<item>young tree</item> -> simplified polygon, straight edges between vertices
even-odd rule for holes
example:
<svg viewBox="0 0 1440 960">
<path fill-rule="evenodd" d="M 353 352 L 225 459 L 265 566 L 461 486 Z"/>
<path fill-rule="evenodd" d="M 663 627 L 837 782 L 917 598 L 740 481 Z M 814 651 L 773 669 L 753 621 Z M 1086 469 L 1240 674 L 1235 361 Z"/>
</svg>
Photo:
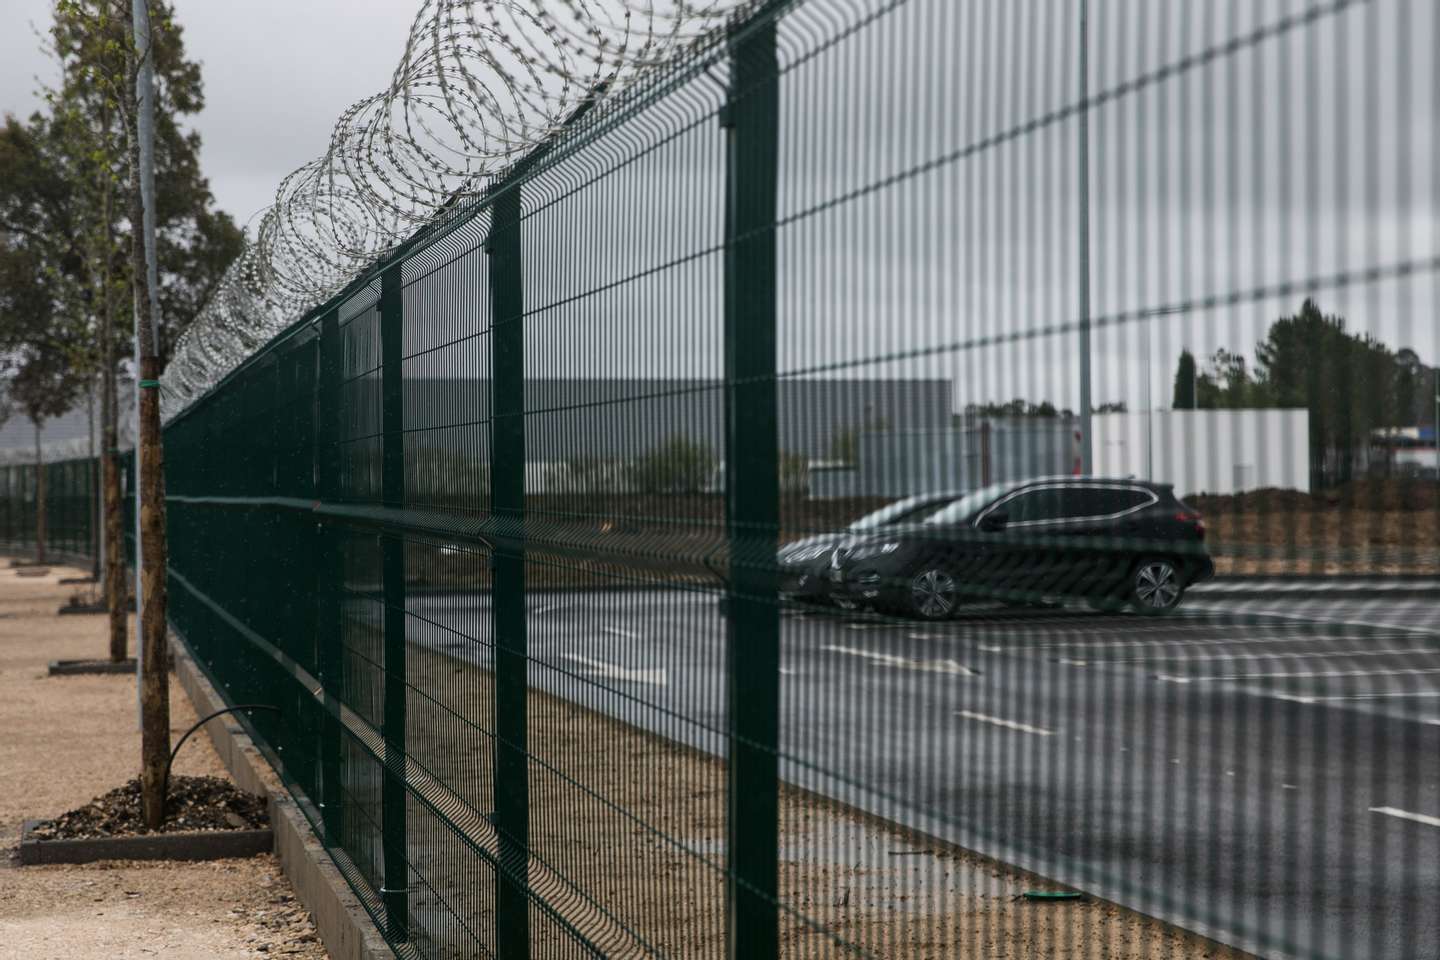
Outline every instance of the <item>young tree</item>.
<svg viewBox="0 0 1440 960">
<path fill-rule="evenodd" d="M 1196 385 L 1198 371 L 1195 356 L 1187 350 L 1182 350 L 1177 366 L 1174 382 L 1172 400 L 1172 410 L 1190 409 L 1196 409 Z"/>
<path fill-rule="evenodd" d="M 38 135 L 21 145 L 32 149 L 28 169 L 48 172 L 39 182 L 11 184 L 0 169 L 0 230 L 14 229 L 45 264 L 50 286 L 51 299 L 68 303 L 65 315 L 84 317 L 88 333 L 78 338 L 107 382 L 102 386 L 107 538 L 118 561 L 119 529 L 118 475 L 110 461 L 117 435 L 114 372 L 130 345 L 113 313 L 128 286 L 148 355 L 134 358 L 143 384 L 156 383 L 180 333 L 192 322 L 244 242 L 230 217 L 214 210 L 208 185 L 199 172 L 199 136 L 181 129 L 180 120 L 203 107 L 199 65 L 186 59 L 181 33 L 166 1 L 148 1 L 150 40 L 135 43 L 130 0 L 56 0 L 50 38 L 62 70 L 59 84 L 46 95 L 50 115 L 30 121 Z M 158 790 L 168 745 L 168 697 L 165 691 L 163 500 L 156 485 L 141 515 L 147 579 L 144 644 L 152 670 L 146 670 L 143 741 L 146 820 L 157 826 L 164 802 Z M 146 252 L 140 229 L 145 214 L 139 195 L 136 71 L 148 59 L 154 66 L 155 225 L 158 278 L 152 290 L 146 276 Z M 162 482 L 157 390 L 142 390 L 140 457 L 147 485 Z M 123 655 L 124 606 L 129 595 L 114 573 L 109 577 L 113 655 Z M 64 185 L 62 190 L 45 189 L 53 179 Z"/>
<path fill-rule="evenodd" d="M 117 323 L 116 309 L 133 287 L 134 222 L 131 149 L 134 114 L 134 71 L 129 0 L 61 0 L 56 6 L 50 37 L 62 70 L 60 83 L 47 95 L 53 114 L 66 127 L 65 155 L 82 160 L 73 179 L 83 189 L 91 226 L 85 239 L 102 383 L 102 480 L 111 658 L 124 658 L 130 592 L 124 581 L 119 469 L 114 452 L 118 445 L 117 363 L 131 350 L 127 324 Z M 199 136 L 180 127 L 180 118 L 196 113 L 204 106 L 199 65 L 186 59 L 182 34 L 168 3 L 150 3 L 156 98 L 156 147 L 159 367 L 164 368 L 179 335 L 194 319 L 243 245 L 243 235 L 227 214 L 215 211 L 208 184 L 199 171 Z"/>
<path fill-rule="evenodd" d="M 14 411 L 23 414 L 31 423 L 34 429 L 36 509 L 35 525 L 36 541 L 36 561 L 46 562 L 47 542 L 47 502 L 46 475 L 41 439 L 43 426 L 49 420 L 62 415 L 72 408 L 85 390 L 87 379 L 62 349 L 53 348 L 46 350 L 28 348 L 16 359 L 16 369 L 8 384 L 9 403 Z"/>
</svg>

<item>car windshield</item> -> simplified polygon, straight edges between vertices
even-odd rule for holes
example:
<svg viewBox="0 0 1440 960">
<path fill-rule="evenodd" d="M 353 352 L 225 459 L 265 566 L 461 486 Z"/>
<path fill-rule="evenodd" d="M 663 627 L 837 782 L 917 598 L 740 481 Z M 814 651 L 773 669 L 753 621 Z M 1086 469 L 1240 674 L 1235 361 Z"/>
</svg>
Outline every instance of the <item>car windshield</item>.
<svg viewBox="0 0 1440 960">
<path fill-rule="evenodd" d="M 953 501 L 953 497 L 938 496 L 926 494 L 902 498 L 856 520 L 849 525 L 851 531 L 865 531 L 901 521 L 910 522 L 918 522 L 925 519 L 933 512 L 943 508 Z"/>
<path fill-rule="evenodd" d="M 927 517 L 924 522 L 939 525 L 954 524 L 962 522 L 1003 494 L 1020 485 L 1011 481 L 991 485 L 971 492 Z"/>
</svg>

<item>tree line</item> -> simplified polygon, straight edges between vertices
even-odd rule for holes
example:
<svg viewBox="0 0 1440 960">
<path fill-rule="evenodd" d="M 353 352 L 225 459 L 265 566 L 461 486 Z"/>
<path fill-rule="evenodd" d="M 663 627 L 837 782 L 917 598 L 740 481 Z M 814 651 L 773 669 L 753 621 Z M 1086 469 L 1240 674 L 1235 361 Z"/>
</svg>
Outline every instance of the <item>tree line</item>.
<svg viewBox="0 0 1440 960">
<path fill-rule="evenodd" d="M 1343 317 L 1324 313 L 1314 300 L 1306 299 L 1296 314 L 1277 319 L 1256 347 L 1253 366 L 1243 354 L 1220 347 L 1201 365 L 1189 350 L 1181 352 L 1173 382 L 1173 409 L 1304 408 L 1308 413 L 1312 484 L 1319 486 L 1351 480 L 1364 468 L 1372 431 L 1380 428 L 1417 425 L 1428 419 L 1427 370 L 1411 349 L 1394 351 L 1374 336 L 1349 330 Z"/>
</svg>

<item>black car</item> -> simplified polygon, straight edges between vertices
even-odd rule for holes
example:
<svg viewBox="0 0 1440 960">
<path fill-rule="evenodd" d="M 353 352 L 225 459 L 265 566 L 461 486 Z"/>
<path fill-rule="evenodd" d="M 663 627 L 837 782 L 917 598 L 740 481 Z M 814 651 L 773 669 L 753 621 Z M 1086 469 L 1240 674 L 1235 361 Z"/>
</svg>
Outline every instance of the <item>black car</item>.
<svg viewBox="0 0 1440 960">
<path fill-rule="evenodd" d="M 826 579 L 833 598 L 928 619 L 944 619 L 966 602 L 1037 602 L 1068 598 L 1084 599 L 1100 610 L 1128 607 L 1152 615 L 1176 610 L 1188 585 L 1213 576 L 1214 566 L 1204 546 L 1205 530 L 1201 516 L 1176 497 L 1170 485 L 1131 480 L 1066 477 L 999 484 L 975 491 L 917 523 L 881 529 L 839 545 L 830 556 Z"/>
<path fill-rule="evenodd" d="M 826 575 L 833 550 L 840 544 L 882 529 L 904 524 L 917 524 L 963 497 L 963 491 L 945 491 L 918 494 L 895 501 L 852 522 L 845 530 L 806 537 L 786 544 L 777 553 L 780 581 L 780 593 L 788 599 L 814 603 L 834 602 Z"/>
</svg>

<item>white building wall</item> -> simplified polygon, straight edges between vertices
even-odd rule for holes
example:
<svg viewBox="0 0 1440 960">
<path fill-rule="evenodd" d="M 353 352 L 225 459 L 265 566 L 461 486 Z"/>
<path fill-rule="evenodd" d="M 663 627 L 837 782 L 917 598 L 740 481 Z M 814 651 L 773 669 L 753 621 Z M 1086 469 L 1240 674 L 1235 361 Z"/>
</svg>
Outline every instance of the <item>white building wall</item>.
<svg viewBox="0 0 1440 960">
<path fill-rule="evenodd" d="M 1310 465 L 1307 409 L 1210 410 L 1206 409 L 1103 414 L 1093 415 L 1095 473 L 1105 476 L 1133 476 L 1173 484 L 1178 495 L 1205 493 L 1226 494 L 1269 487 L 1310 491 Z"/>
</svg>

